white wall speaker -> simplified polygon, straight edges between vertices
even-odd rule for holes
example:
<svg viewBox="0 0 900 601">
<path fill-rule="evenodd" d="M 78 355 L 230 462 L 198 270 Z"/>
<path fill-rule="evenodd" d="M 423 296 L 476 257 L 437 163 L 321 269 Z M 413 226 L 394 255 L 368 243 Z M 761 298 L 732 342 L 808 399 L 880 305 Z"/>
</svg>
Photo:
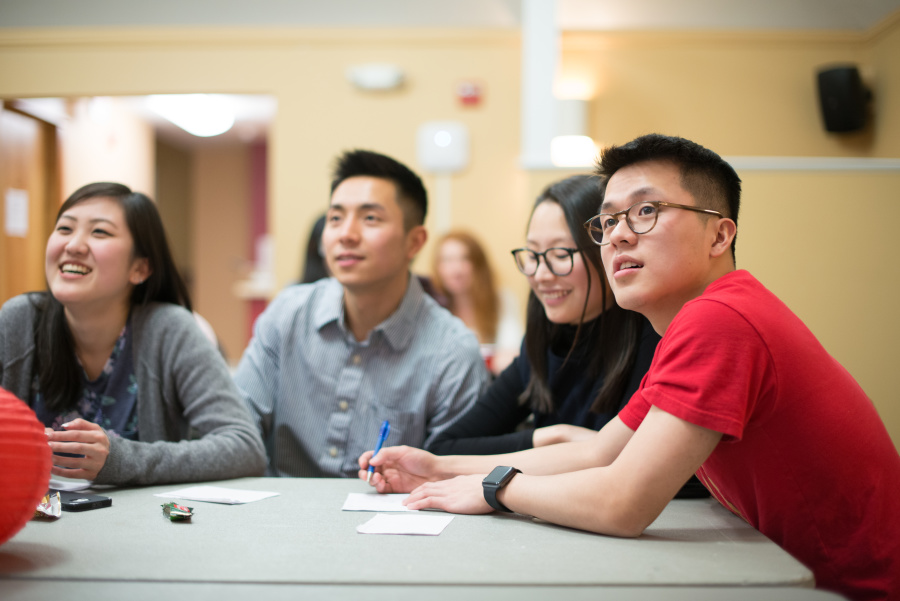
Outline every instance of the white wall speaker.
<svg viewBox="0 0 900 601">
<path fill-rule="evenodd" d="M 434 121 L 424 123 L 418 128 L 417 137 L 417 157 L 420 167 L 424 170 L 431 173 L 455 173 L 467 167 L 469 160 L 469 136 L 467 126 L 461 122 L 451 121 Z"/>
</svg>

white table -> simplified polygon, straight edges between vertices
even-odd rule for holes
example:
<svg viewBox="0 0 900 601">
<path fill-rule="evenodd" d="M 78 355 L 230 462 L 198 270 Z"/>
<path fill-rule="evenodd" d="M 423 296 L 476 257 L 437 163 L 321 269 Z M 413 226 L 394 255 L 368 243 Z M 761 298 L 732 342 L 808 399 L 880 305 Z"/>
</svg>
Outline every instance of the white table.
<svg viewBox="0 0 900 601">
<path fill-rule="evenodd" d="M 196 509 L 192 522 L 175 524 L 163 517 L 157 493 L 182 487 L 178 485 L 113 490 L 100 493 L 113 497 L 112 507 L 79 513 L 65 513 L 57 522 L 33 522 L 0 549 L 0 598 L 35 599 L 58 590 L 89 590 L 92 598 L 140 599 L 190 595 L 191 599 L 222 598 L 220 588 L 252 598 L 296 598 L 299 589 L 332 598 L 423 598 L 419 589 L 431 591 L 429 598 L 465 597 L 502 599 L 505 590 L 517 599 L 547 598 L 559 589 L 569 599 L 595 598 L 599 586 L 607 599 L 635 599 L 647 587 L 669 587 L 702 600 L 689 587 L 787 587 L 794 600 L 827 598 L 814 589 L 811 572 L 754 529 L 710 499 L 673 501 L 639 539 L 618 539 L 565 528 L 516 515 L 456 516 L 440 537 L 361 535 L 354 529 L 372 517 L 372 513 L 340 511 L 348 492 L 371 492 L 365 483 L 357 480 L 252 478 L 214 483 L 224 487 L 278 491 L 280 496 L 244 505 L 182 502 Z M 728 589 L 740 599 L 755 599 L 773 589 Z M 668 600 L 682 598 L 666 592 Z"/>
</svg>

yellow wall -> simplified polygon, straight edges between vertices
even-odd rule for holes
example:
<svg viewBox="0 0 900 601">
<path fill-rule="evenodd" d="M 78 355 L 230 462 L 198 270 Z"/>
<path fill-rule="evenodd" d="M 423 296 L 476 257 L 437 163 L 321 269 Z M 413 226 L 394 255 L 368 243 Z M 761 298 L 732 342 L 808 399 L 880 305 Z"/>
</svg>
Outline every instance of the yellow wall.
<svg viewBox="0 0 900 601">
<path fill-rule="evenodd" d="M 279 111 L 269 134 L 269 226 L 275 238 L 277 279 L 281 285 L 297 277 L 302 244 L 316 215 L 327 205 L 328 171 L 334 156 L 346 148 L 365 147 L 391 154 L 415 167 L 415 130 L 422 121 L 457 118 L 470 126 L 473 165 L 452 179 L 453 225 L 468 227 L 487 242 L 504 284 L 524 293 L 524 284 L 508 257 L 508 250 L 520 244 L 534 195 L 546 184 L 572 171 L 523 172 L 519 167 L 519 35 L 511 32 L 235 30 L 0 31 L 0 97 L 196 92 L 266 93 L 276 96 Z M 900 21 L 896 14 L 872 32 L 808 34 L 732 33 L 569 33 L 562 38 L 563 77 L 586 79 L 596 91 L 591 110 L 591 133 L 600 143 L 620 143 L 648 131 L 687 136 L 726 155 L 900 157 Z M 900 443 L 899 387 L 886 362 L 894 355 L 889 336 L 898 333 L 899 316 L 885 305 L 896 296 L 897 277 L 890 264 L 900 251 L 896 236 L 882 235 L 876 227 L 893 222 L 898 173 L 753 172 L 742 173 L 746 181 L 745 211 L 741 223 L 740 266 L 750 268 L 788 303 L 862 383 L 886 420 L 896 443 Z M 861 134 L 841 137 L 823 132 L 817 105 L 814 70 L 833 61 L 856 61 L 875 91 L 876 128 Z M 344 78 L 347 66 L 370 61 L 395 62 L 405 70 L 408 84 L 398 92 L 366 94 L 354 90 Z M 799 207 L 846 208 L 850 202 L 869 205 L 878 216 L 872 220 L 851 216 L 862 227 L 856 238 L 838 239 L 825 213 L 814 215 L 815 227 L 793 227 Z M 466 77 L 485 83 L 485 103 L 477 109 L 461 109 L 453 99 L 455 84 Z M 432 249 L 427 246 L 415 268 L 426 271 Z M 198 281 L 198 299 L 214 295 Z"/>
<path fill-rule="evenodd" d="M 896 11 L 871 31 L 861 35 L 843 32 L 790 34 L 750 32 L 682 33 L 627 33 L 573 32 L 563 35 L 562 81 L 579 80 L 592 92 L 590 126 L 593 138 L 601 144 L 619 143 L 653 131 L 685 136 L 716 150 L 723 155 L 900 157 L 900 32 L 900 11 Z M 858 134 L 835 134 L 824 131 L 819 111 L 815 74 L 819 68 L 836 63 L 858 63 L 864 82 L 873 91 L 874 126 Z"/>
<path fill-rule="evenodd" d="M 587 80 L 596 93 L 591 105 L 591 127 L 594 138 L 603 143 L 621 143 L 642 134 L 656 131 L 691 138 L 725 155 L 836 156 L 867 156 L 870 152 L 870 135 L 836 136 L 825 133 L 819 114 L 815 72 L 820 66 L 838 62 L 860 63 L 866 48 L 859 37 L 840 34 L 800 35 L 749 33 L 682 34 L 665 32 L 624 34 L 574 33 L 563 36 L 563 78 Z M 863 65 L 864 79 L 869 70 Z"/>
<path fill-rule="evenodd" d="M 900 10 L 880 25 L 872 35 L 867 44 L 867 58 L 872 70 L 878 76 L 873 86 L 873 106 L 876 124 L 874 155 L 884 157 L 900 157 L 900 102 Z"/>
</svg>

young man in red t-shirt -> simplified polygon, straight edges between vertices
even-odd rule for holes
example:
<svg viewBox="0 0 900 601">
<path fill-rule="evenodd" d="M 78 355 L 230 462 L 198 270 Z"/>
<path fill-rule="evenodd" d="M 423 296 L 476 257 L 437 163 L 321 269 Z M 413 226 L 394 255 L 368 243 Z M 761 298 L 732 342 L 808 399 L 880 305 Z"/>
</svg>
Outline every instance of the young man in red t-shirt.
<svg viewBox="0 0 900 601">
<path fill-rule="evenodd" d="M 493 508 L 529 514 L 559 524 L 612 535 L 638 536 L 659 514 L 690 475 L 696 472 L 717 499 L 813 570 L 818 586 L 858 599 L 900 598 L 900 458 L 871 402 L 853 378 L 825 350 L 799 318 L 746 271 L 735 271 L 734 251 L 741 179 L 720 156 L 690 141 L 653 134 L 604 151 L 598 170 L 606 191 L 600 214 L 586 225 L 601 249 L 607 276 L 619 306 L 643 313 L 663 337 L 643 384 L 619 415 L 590 440 L 489 457 L 434 457 L 420 450 L 397 447 L 360 457 L 360 467 L 376 466 L 373 482 L 380 492 L 412 491 L 407 505 L 412 509 L 437 508 L 459 513 L 485 513 Z M 483 475 L 495 465 L 514 466 L 524 473 L 497 468 L 482 482 Z"/>
</svg>

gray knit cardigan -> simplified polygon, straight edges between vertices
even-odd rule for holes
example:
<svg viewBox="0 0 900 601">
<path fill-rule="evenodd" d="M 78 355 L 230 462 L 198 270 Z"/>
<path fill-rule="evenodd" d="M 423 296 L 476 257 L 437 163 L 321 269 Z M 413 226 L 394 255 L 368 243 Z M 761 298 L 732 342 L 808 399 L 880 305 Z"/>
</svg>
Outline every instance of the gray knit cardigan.
<svg viewBox="0 0 900 601">
<path fill-rule="evenodd" d="M 213 480 L 262 475 L 266 465 L 264 448 L 259 434 L 221 356 L 199 329 L 191 313 L 182 307 L 161 302 L 132 308 L 133 361 L 138 388 L 138 442 L 110 436 L 110 454 L 94 482 L 98 484 L 139 485 Z M 31 405 L 35 347 L 33 325 L 36 311 L 27 294 L 10 299 L 0 310 L 0 386 Z"/>
</svg>

